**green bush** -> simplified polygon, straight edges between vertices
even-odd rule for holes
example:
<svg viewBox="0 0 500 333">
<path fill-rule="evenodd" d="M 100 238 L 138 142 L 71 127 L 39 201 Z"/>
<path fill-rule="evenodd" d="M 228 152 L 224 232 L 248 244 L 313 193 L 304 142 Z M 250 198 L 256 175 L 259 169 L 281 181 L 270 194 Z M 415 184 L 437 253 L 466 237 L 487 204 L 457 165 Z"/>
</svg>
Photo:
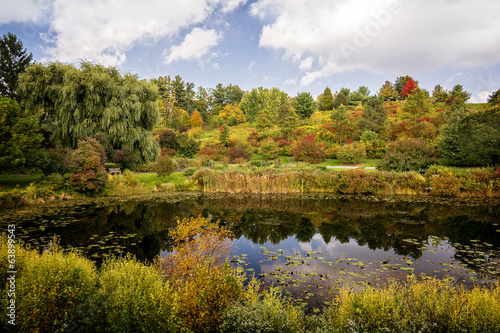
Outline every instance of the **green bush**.
<svg viewBox="0 0 500 333">
<path fill-rule="evenodd" d="M 16 245 L 16 327 L 22 332 L 51 332 L 60 331 L 77 318 L 77 308 L 95 292 L 96 288 L 97 275 L 93 263 L 74 252 L 62 253 L 54 243 L 51 251 L 46 251 L 41 254 L 35 251 L 26 250 L 20 243 Z M 7 271 L 7 242 L 4 237 L 0 237 L 1 242 L 0 247 L 0 267 L 3 272 Z M 7 292 L 2 292 L 2 305 L 6 304 Z M 3 316 L 2 325 L 5 330 L 8 325 L 6 321 L 8 317 Z M 2 285 L 4 291 L 7 285 Z"/>
<path fill-rule="evenodd" d="M 425 140 L 413 140 L 399 140 L 387 146 L 386 151 L 386 155 L 376 168 L 387 171 L 396 171 L 400 172 L 409 171 L 417 171 L 426 170 L 429 166 L 438 162 L 433 148 L 429 146 Z"/>
<path fill-rule="evenodd" d="M 260 153 L 264 159 L 274 159 L 278 157 L 280 152 L 280 149 L 279 144 L 272 139 L 268 138 L 262 141 L 258 151 L 259 151 L 259 155 Z"/>
<path fill-rule="evenodd" d="M 254 280 L 249 283 L 241 303 L 237 303 L 227 309 L 224 314 L 220 328 L 220 332 L 225 333 L 246 333 L 248 332 L 288 333 L 304 332 L 305 317 L 302 311 L 282 299 L 281 295 L 275 287 L 259 295 L 259 290 L 258 282 Z"/>
<path fill-rule="evenodd" d="M 177 136 L 176 140 L 178 145 L 176 150 L 178 155 L 182 157 L 187 157 L 191 158 L 194 157 L 199 150 L 200 146 L 199 142 L 193 138 L 189 137 L 188 133 L 182 133 Z"/>
<path fill-rule="evenodd" d="M 169 156 L 160 156 L 157 161 L 156 164 L 155 170 L 158 175 L 165 178 L 167 177 L 174 172 L 177 167 L 177 163 Z"/>
<path fill-rule="evenodd" d="M 186 176 L 190 176 L 194 175 L 194 173 L 198 170 L 195 168 L 191 168 L 193 167 L 184 169 L 184 175 Z"/>
<path fill-rule="evenodd" d="M 359 142 L 355 142 L 350 144 L 345 145 L 340 148 L 338 154 L 338 158 L 341 162 L 346 163 L 355 164 L 360 162 L 366 158 L 366 148 L 365 144 Z"/>
<path fill-rule="evenodd" d="M 122 259 L 114 259 L 106 261 L 100 269 L 99 284 L 99 289 L 80 307 L 78 324 L 84 331 L 101 332 L 171 332 L 178 331 L 179 320 L 174 316 L 178 302 L 177 296 L 169 282 L 164 282 L 161 273 L 155 267 L 142 264 L 131 257 Z"/>
</svg>

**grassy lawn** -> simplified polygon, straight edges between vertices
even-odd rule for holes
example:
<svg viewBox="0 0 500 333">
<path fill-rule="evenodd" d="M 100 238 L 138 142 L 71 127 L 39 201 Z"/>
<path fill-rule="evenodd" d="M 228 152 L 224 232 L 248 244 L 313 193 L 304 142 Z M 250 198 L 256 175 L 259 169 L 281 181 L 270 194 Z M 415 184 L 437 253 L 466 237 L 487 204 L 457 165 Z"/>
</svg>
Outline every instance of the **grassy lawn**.
<svg viewBox="0 0 500 333">
<path fill-rule="evenodd" d="M 9 191 L 13 189 L 18 185 L 22 188 L 26 187 L 31 183 L 35 181 L 42 181 L 43 177 L 42 173 L 37 175 L 0 175 L 0 191 Z"/>
<path fill-rule="evenodd" d="M 182 172 L 177 173 L 173 173 L 165 179 L 159 176 L 155 173 L 142 173 L 133 175 L 142 183 L 147 187 L 148 192 L 151 192 L 157 183 L 169 183 L 177 184 L 184 183 L 187 179 Z"/>
</svg>

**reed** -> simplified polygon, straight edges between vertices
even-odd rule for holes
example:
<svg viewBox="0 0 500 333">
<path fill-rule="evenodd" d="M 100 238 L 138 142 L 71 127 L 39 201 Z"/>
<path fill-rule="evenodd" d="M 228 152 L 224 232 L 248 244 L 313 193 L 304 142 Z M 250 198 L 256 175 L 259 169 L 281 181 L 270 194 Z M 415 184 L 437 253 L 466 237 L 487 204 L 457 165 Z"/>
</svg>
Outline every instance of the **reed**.
<svg viewBox="0 0 500 333">
<path fill-rule="evenodd" d="M 303 170 L 293 171 L 281 169 L 262 168 L 252 171 L 231 169 L 223 172 L 218 172 L 211 170 L 201 170 L 193 176 L 193 180 L 200 190 L 213 193 L 250 194 L 283 194 L 320 193 L 367 195 L 417 194 L 422 193 L 425 185 L 425 179 L 420 175 L 416 173 L 365 172 L 364 170 L 350 170 L 342 172 L 334 172 L 318 170 Z"/>
</svg>

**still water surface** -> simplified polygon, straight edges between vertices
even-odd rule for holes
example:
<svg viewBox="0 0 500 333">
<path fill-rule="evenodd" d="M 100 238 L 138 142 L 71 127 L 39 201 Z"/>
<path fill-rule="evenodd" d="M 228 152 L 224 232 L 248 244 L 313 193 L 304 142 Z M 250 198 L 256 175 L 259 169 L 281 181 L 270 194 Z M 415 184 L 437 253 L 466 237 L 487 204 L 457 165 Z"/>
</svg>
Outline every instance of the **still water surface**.
<svg viewBox="0 0 500 333">
<path fill-rule="evenodd" d="M 55 236 L 64 248 L 75 248 L 97 262 L 111 254 L 120 255 L 131 252 L 141 261 L 152 261 L 158 254 L 165 255 L 171 245 L 167 230 L 175 226 L 175 218 L 203 215 L 230 227 L 235 235 L 231 263 L 260 280 L 264 286 L 277 286 L 296 301 L 306 303 L 309 310 L 322 308 L 342 286 L 360 288 L 367 285 L 378 286 L 393 280 L 404 280 L 410 273 L 422 279 L 430 277 L 453 278 L 457 283 L 469 286 L 494 282 L 500 277 L 500 202 L 468 201 L 464 202 L 418 198 L 343 197 L 313 196 L 227 196 L 185 193 L 174 195 L 144 197 L 126 200 L 98 200 L 81 204 L 49 205 L 33 209 L 5 211 L 0 220 L 1 225 L 16 223 L 17 236 L 34 247 L 46 248 Z"/>
</svg>

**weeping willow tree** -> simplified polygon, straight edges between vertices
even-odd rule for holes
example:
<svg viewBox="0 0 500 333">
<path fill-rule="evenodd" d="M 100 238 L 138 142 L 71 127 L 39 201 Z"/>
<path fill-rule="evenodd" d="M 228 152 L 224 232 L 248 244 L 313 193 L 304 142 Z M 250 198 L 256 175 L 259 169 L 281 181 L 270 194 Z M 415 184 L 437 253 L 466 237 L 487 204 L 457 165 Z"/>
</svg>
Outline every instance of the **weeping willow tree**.
<svg viewBox="0 0 500 333">
<path fill-rule="evenodd" d="M 105 67 L 87 62 L 82 62 L 79 68 L 61 63 L 34 64 L 20 77 L 19 92 L 23 106 L 30 112 L 37 115 L 51 145 L 61 144 L 66 147 L 76 148 L 79 139 L 103 133 L 106 140 L 106 145 L 114 150 L 127 147 L 132 149 L 143 162 L 155 161 L 159 153 L 159 146 L 152 136 L 152 131 L 159 119 L 157 86 L 130 74 L 122 74 L 113 67 Z"/>
</svg>

